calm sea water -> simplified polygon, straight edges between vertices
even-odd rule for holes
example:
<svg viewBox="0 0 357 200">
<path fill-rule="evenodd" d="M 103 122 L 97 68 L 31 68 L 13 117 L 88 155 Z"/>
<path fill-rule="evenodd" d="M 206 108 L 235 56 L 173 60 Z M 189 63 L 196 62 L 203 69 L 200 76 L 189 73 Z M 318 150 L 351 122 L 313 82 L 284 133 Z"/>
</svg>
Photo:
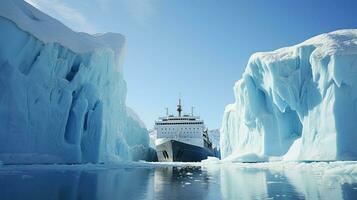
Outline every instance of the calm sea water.
<svg viewBox="0 0 357 200">
<path fill-rule="evenodd" d="M 357 199 L 357 177 L 347 176 L 339 176 L 323 177 L 317 174 L 298 170 L 281 172 L 265 169 L 242 169 L 233 165 L 227 166 L 220 165 L 211 167 L 174 167 L 170 166 L 152 167 L 146 167 L 118 166 L 113 168 L 69 167 L 62 168 L 58 167 L 51 168 L 41 167 L 0 167 L 0 199 L 5 200 L 27 199 L 34 200 L 47 199 L 77 199 L 86 200 L 96 199 L 100 200 L 131 199 L 180 199 L 184 200 L 199 199 L 314 199 Z"/>
</svg>

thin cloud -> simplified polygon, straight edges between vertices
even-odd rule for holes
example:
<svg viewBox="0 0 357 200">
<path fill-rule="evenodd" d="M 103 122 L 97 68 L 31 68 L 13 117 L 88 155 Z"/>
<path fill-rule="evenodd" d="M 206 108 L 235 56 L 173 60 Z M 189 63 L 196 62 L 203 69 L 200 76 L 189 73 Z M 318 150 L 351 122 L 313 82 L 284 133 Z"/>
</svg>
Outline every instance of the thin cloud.
<svg viewBox="0 0 357 200">
<path fill-rule="evenodd" d="M 44 12 L 58 19 L 71 27 L 73 30 L 78 31 L 91 33 L 95 33 L 96 32 L 94 26 L 90 23 L 88 21 L 79 11 L 58 0 L 25 0 L 25 1 Z"/>
<path fill-rule="evenodd" d="M 156 10 L 154 4 L 154 0 L 125 0 L 124 2 L 126 5 L 126 9 L 127 7 L 130 16 L 138 23 L 142 25 L 148 25 L 152 17 L 156 14 Z"/>
<path fill-rule="evenodd" d="M 96 4 L 97 4 L 99 9 L 100 9 L 104 12 L 108 12 L 112 9 L 114 9 L 118 12 L 123 11 L 129 19 L 130 19 L 135 23 L 141 26 L 145 26 L 149 25 L 152 20 L 152 19 L 157 13 L 157 5 L 156 7 L 157 0 L 95 0 Z"/>
</svg>

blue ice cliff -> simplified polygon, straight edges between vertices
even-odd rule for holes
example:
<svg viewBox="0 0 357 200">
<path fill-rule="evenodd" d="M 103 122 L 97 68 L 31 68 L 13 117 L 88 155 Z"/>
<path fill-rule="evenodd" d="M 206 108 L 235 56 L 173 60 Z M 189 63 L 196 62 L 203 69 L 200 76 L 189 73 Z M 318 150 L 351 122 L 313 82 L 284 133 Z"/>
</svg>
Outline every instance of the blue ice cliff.
<svg viewBox="0 0 357 200">
<path fill-rule="evenodd" d="M 6 163 L 76 163 L 120 161 L 126 161 L 134 159 L 144 159 L 149 152 L 149 139 L 147 131 L 134 112 L 126 107 L 126 83 L 123 77 L 122 69 L 123 57 L 125 50 L 125 39 L 121 34 L 109 33 L 92 35 L 74 32 L 56 20 L 50 17 L 21 0 L 2 0 L 0 4 L 0 28 L 1 32 L 0 43 L 0 160 Z"/>
<path fill-rule="evenodd" d="M 241 78 L 234 86 L 235 103 L 226 106 L 221 129 L 221 138 L 220 142 L 222 158 L 243 161 L 251 161 L 264 160 L 274 157 L 279 157 L 285 160 L 357 160 L 357 150 L 356 146 L 357 134 L 357 30 L 353 30 L 341 30 L 316 36 L 300 44 L 290 47 L 279 49 L 271 52 L 257 53 L 252 55 Z"/>
</svg>

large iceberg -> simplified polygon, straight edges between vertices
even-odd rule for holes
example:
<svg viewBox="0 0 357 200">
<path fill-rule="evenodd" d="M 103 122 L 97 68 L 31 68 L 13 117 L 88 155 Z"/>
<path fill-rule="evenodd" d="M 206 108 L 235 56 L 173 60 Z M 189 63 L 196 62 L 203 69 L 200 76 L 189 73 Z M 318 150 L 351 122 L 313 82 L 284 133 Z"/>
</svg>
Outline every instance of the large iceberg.
<svg viewBox="0 0 357 200">
<path fill-rule="evenodd" d="M 123 78 L 122 66 L 125 49 L 125 39 L 121 34 L 111 33 L 92 35 L 74 32 L 58 21 L 50 17 L 21 0 L 3 0 L 0 4 L 0 111 L 0 159 L 5 163 L 70 163 L 101 162 L 131 160 L 136 146 L 140 145 L 141 150 L 149 148 L 148 133 L 130 109 L 129 113 L 125 102 L 126 96 L 126 83 Z"/>
<path fill-rule="evenodd" d="M 219 129 L 211 129 L 213 130 L 208 130 L 208 132 L 209 138 L 212 143 L 214 154 L 215 157 L 220 158 L 220 134 Z"/>
<path fill-rule="evenodd" d="M 352 30 L 341 30 L 316 36 L 300 44 L 270 52 L 256 53 L 251 56 L 241 79 L 235 85 L 234 89 L 236 101 L 226 107 L 221 128 L 221 150 L 222 158 L 231 159 L 243 158 L 248 155 L 254 155 L 258 159 L 267 159 L 277 156 L 286 160 L 357 160 L 357 149 L 355 143 L 357 137 L 357 29 Z"/>
</svg>

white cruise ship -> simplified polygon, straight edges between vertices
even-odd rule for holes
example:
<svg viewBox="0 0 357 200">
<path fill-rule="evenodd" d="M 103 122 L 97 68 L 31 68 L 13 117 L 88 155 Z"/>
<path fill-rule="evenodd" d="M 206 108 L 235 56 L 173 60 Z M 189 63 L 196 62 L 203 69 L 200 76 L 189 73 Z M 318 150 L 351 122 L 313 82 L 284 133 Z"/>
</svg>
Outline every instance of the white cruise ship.
<svg viewBox="0 0 357 200">
<path fill-rule="evenodd" d="M 160 117 L 155 123 L 155 128 L 157 133 L 157 137 L 155 142 L 158 160 L 161 162 L 168 161 L 173 162 L 177 161 L 186 162 L 193 162 L 200 161 L 207 158 L 209 156 L 213 156 L 212 144 L 209 139 L 207 131 L 203 120 L 201 120 L 199 116 L 193 116 L 193 111 L 191 111 L 191 115 L 181 115 L 182 111 L 181 100 L 180 98 L 177 107 L 178 116 L 168 115 L 168 110 L 165 117 Z"/>
</svg>

